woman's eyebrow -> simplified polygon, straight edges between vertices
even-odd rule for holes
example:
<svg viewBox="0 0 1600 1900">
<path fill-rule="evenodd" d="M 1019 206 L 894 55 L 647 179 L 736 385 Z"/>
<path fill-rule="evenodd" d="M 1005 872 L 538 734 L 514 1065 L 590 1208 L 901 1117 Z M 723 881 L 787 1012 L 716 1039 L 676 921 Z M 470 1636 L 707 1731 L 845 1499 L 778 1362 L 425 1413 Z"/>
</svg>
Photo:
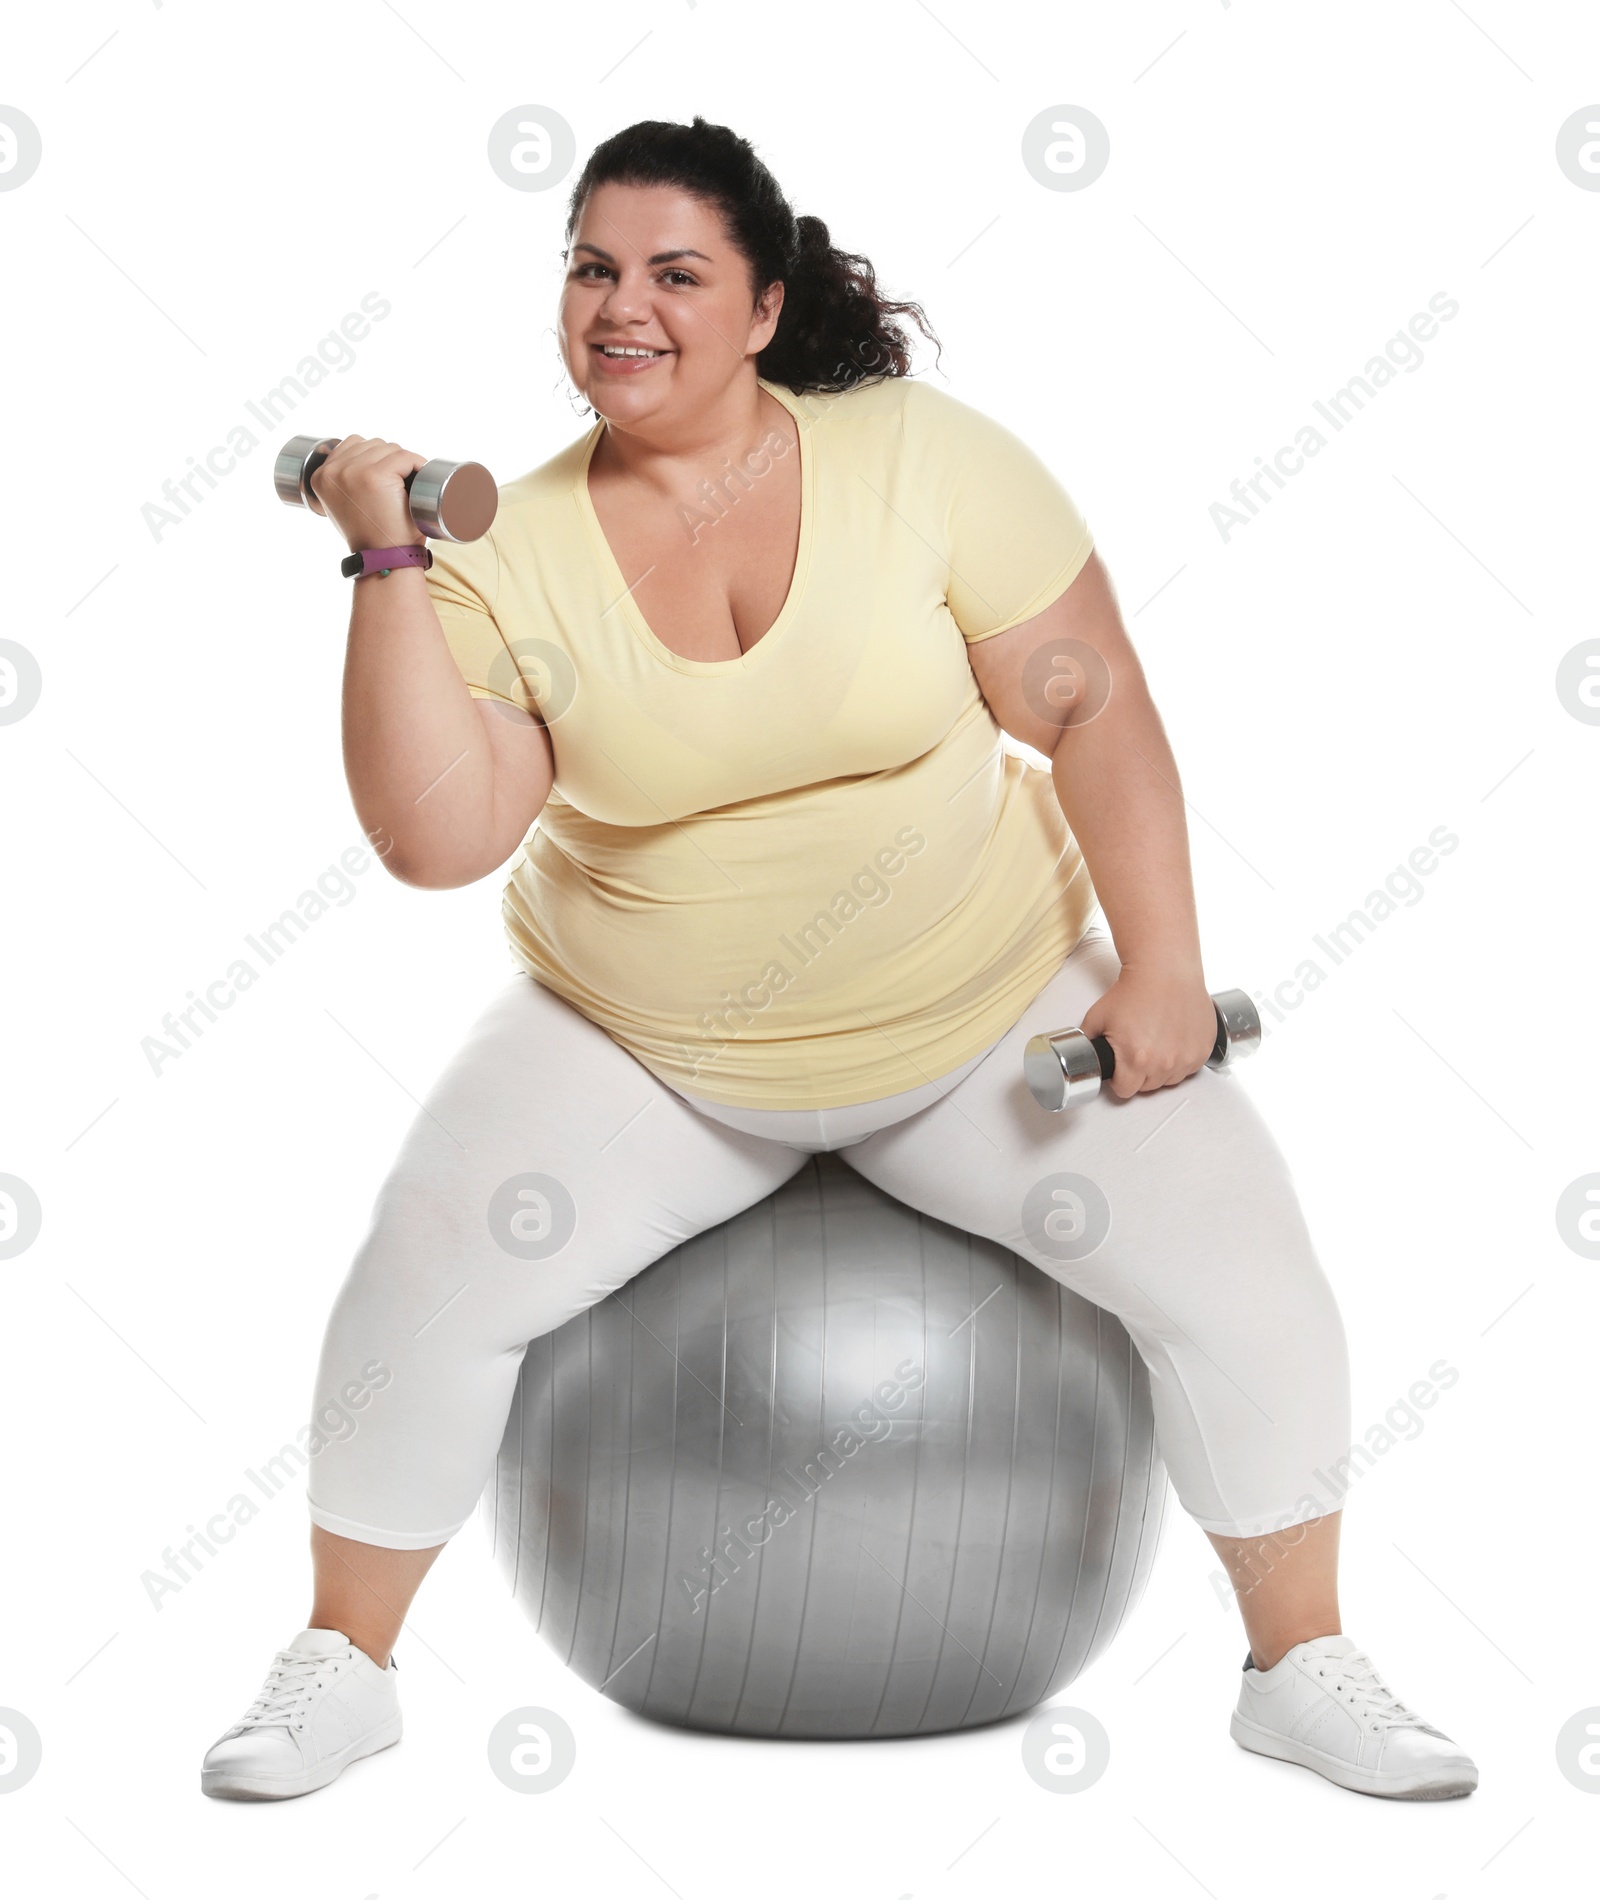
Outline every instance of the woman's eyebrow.
<svg viewBox="0 0 1600 1900">
<path fill-rule="evenodd" d="M 708 262 L 713 261 L 704 254 L 690 248 L 684 248 L 657 253 L 645 261 L 652 266 L 663 264 L 687 257 L 698 258 Z M 604 261 L 612 264 L 616 261 L 612 254 L 593 244 L 582 242 L 572 247 L 576 251 L 588 251 Z"/>
</svg>

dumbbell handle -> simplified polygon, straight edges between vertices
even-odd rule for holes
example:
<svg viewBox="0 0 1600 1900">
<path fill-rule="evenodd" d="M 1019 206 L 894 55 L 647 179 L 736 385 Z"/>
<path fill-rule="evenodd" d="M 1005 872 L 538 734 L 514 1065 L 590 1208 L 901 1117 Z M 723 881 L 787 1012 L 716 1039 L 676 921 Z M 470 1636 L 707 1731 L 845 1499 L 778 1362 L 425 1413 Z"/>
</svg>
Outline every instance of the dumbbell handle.
<svg viewBox="0 0 1600 1900">
<path fill-rule="evenodd" d="M 1032 1037 L 1024 1047 L 1024 1075 L 1031 1093 L 1043 1108 L 1056 1112 L 1093 1098 L 1114 1073 L 1115 1056 L 1105 1036 L 1088 1037 L 1076 1026 Z M 1261 1034 L 1260 1017 L 1251 998 L 1243 990 L 1233 989 L 1212 993 L 1218 1032 L 1206 1066 L 1221 1069 L 1233 1056 L 1247 1054 L 1258 1048 Z"/>
<path fill-rule="evenodd" d="M 498 491 L 491 473 L 479 463 L 432 459 L 404 477 L 410 515 L 417 529 L 430 538 L 461 542 L 475 541 L 487 533 L 497 513 Z M 292 437 L 279 452 L 274 465 L 274 489 L 284 504 L 303 507 L 321 515 L 326 512 L 311 486 L 311 478 L 342 438 L 321 438 L 307 435 Z"/>
</svg>

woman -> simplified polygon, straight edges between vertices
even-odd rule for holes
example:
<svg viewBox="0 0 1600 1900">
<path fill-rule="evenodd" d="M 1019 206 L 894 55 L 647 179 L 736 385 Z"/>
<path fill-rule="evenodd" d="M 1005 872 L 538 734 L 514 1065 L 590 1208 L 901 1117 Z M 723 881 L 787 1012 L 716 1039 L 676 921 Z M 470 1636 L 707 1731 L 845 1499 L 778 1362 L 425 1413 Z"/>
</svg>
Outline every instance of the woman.
<svg viewBox="0 0 1600 1900">
<path fill-rule="evenodd" d="M 618 1288 L 668 1249 L 760 1200 L 825 1148 L 910 1207 L 1005 1244 L 1122 1319 L 1149 1367 L 1159 1443 L 1182 1506 L 1203 1526 L 1234 1581 L 1249 1641 L 1231 1733 L 1245 1748 L 1311 1767 L 1347 1789 L 1418 1799 L 1469 1793 L 1477 1771 L 1462 1751 L 1397 1700 L 1340 1626 L 1335 1577 L 1340 1514 L 1327 1486 L 1350 1442 L 1344 1335 L 1279 1151 L 1236 1080 L 1203 1066 L 1212 1044 L 1177 770 L 1085 522 L 1041 461 L 999 425 L 910 376 L 907 338 L 866 261 L 834 250 L 819 220 L 795 217 L 748 143 L 702 121 L 636 124 L 597 147 L 572 192 L 559 340 L 572 382 L 600 418 L 584 438 L 504 490 L 492 534 L 416 570 L 403 480 L 424 458 L 381 439 L 344 438 L 314 484 L 352 550 L 387 550 L 355 584 L 344 700 L 345 763 L 357 813 L 398 879 L 428 889 L 475 882 L 527 844 L 503 898 L 519 971 L 490 1003 L 413 1124 L 331 1316 L 316 1385 L 317 1415 L 355 1423 L 317 1449 L 308 1485 L 316 1588 L 308 1627 L 279 1654 L 253 1709 L 206 1754 L 201 1785 L 218 1796 L 298 1795 L 400 1737 L 392 1646 L 415 1591 L 491 1473 L 525 1345 Z M 1108 1092 L 1060 1120 L 1034 1106 L 1019 1081 L 1026 1038 L 1071 1022 L 1108 1038 L 1117 1061 Z M 1090 1176 L 1117 1210 L 1105 1244 L 1066 1262 L 1022 1216 L 1028 1188 L 1063 1168 Z M 513 1182 L 535 1171 L 553 1186 L 519 1208 L 552 1242 L 534 1266 L 497 1244 Z M 1048 773 L 1002 745 L 1002 729 L 1050 761 Z"/>
</svg>

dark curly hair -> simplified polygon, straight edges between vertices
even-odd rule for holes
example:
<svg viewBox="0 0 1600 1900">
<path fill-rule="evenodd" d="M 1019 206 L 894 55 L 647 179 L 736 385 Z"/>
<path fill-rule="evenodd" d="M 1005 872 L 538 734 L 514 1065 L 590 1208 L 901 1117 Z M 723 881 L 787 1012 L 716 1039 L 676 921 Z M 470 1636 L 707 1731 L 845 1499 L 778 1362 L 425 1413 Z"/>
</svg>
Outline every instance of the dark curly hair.
<svg viewBox="0 0 1600 1900">
<path fill-rule="evenodd" d="M 869 259 L 836 249 L 821 218 L 795 215 L 774 177 L 746 139 L 697 115 L 690 124 L 646 119 L 627 127 L 595 146 L 572 190 L 565 232 L 569 244 L 588 195 L 603 183 L 678 187 L 714 206 L 748 265 L 753 300 L 775 280 L 784 284 L 784 301 L 773 338 L 756 358 L 758 375 L 796 391 L 841 391 L 866 381 L 911 374 L 911 340 L 897 319 L 909 316 L 937 347 L 938 341 L 917 303 L 891 301 L 881 294 Z"/>
</svg>

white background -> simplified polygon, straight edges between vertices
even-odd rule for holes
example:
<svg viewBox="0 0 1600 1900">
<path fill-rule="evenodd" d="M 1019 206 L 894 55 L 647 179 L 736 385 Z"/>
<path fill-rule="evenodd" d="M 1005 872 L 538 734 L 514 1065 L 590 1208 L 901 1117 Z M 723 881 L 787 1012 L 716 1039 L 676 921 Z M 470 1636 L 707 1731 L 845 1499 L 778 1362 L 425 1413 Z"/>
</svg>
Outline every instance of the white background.
<svg viewBox="0 0 1600 1900">
<path fill-rule="evenodd" d="M 44 1767 L 0 1803 L 7 1886 L 37 1893 L 47 1865 L 79 1894 L 392 1896 L 591 1889 L 623 1895 L 936 1897 L 1015 1890 L 1488 1896 L 1580 1875 L 1600 1812 L 1557 1768 L 1556 1731 L 1600 1696 L 1594 1628 L 1593 1359 L 1599 1269 L 1557 1232 L 1558 1196 L 1600 1162 L 1592 1094 L 1593 816 L 1600 734 L 1559 699 L 1557 663 L 1596 629 L 1594 346 L 1600 201 L 1557 167 L 1557 127 L 1600 96 L 1600 20 L 1574 4 L 1100 5 L 613 3 L 598 9 L 293 0 L 255 8 L 123 2 L 32 10 L 10 28 L 0 98 L 41 128 L 43 165 L 0 203 L 4 255 L 5 629 L 44 669 L 38 708 L 0 733 L 7 820 L 3 1170 L 40 1195 L 42 1237 L 0 1266 L 6 1437 L 0 1700 L 38 1726 Z M 140 1578 L 303 1424 L 323 1319 L 414 1107 L 510 964 L 495 877 L 453 894 L 408 890 L 376 867 L 192 1049 L 155 1076 L 140 1044 L 360 837 L 341 770 L 338 701 L 347 596 L 336 535 L 271 498 L 271 438 L 157 541 L 140 513 L 374 290 L 393 307 L 293 426 L 382 435 L 516 477 L 588 426 L 569 409 L 552 331 L 566 193 L 511 190 L 486 162 L 488 127 L 523 102 L 560 112 L 580 152 L 636 118 L 710 116 L 752 137 L 791 197 L 930 312 L 950 391 L 1009 424 L 1049 460 L 1094 527 L 1184 772 L 1208 982 L 1269 992 L 1441 824 L 1460 845 L 1270 1038 L 1246 1076 L 1286 1152 L 1351 1336 L 1357 1436 L 1443 1358 L 1460 1379 L 1357 1483 L 1346 1508 L 1345 1625 L 1406 1697 L 1475 1753 L 1483 1782 L 1470 1801 L 1384 1804 L 1237 1750 L 1226 1733 L 1244 1642 L 1203 1537 L 1174 1504 L 1148 1595 L 1109 1653 L 1061 1696 L 1106 1724 L 1113 1763 L 1094 1788 L 1053 1796 L 1024 1773 L 1015 1724 L 916 1742 L 781 1745 L 682 1735 L 626 1715 L 566 1672 L 509 1601 L 474 1524 L 445 1552 L 401 1641 L 406 1742 L 309 1799 L 254 1807 L 202 1799 L 197 1767 L 308 1611 L 304 1500 L 288 1490 L 157 1611 Z M 1250 525 L 1224 540 L 1208 513 L 1443 290 L 1460 312 Z M 578 1736 L 578 1767 L 558 1790 L 518 1797 L 488 1773 L 487 1731 L 523 1703 L 561 1711 Z M 1022 128 L 1054 104 L 1086 106 L 1110 128 L 1111 164 L 1091 189 L 1049 191 L 1020 162 Z"/>
</svg>

